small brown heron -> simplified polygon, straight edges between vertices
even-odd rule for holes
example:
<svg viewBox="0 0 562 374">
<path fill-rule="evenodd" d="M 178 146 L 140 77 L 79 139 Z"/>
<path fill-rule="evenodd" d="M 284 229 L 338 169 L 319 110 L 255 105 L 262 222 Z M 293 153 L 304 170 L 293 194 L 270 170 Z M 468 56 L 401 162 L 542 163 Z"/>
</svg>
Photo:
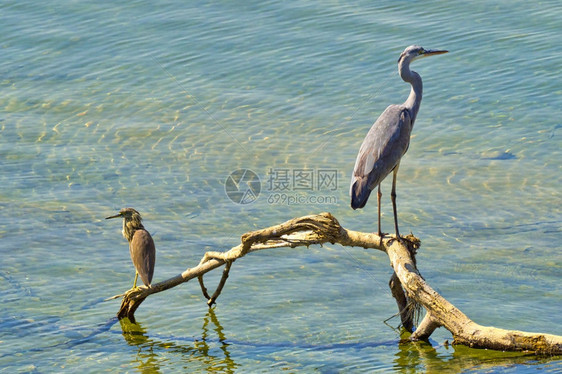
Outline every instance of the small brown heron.
<svg viewBox="0 0 562 374">
<path fill-rule="evenodd" d="M 378 188 L 377 198 L 378 202 L 378 233 L 382 238 L 381 227 L 381 190 L 380 185 L 383 179 L 393 171 L 393 177 L 391 195 L 394 217 L 396 238 L 400 240 L 397 218 L 396 199 L 396 179 L 401 159 L 409 147 L 410 136 L 422 99 L 422 80 L 419 74 L 410 70 L 410 63 L 419 58 L 447 53 L 445 50 L 427 50 L 415 44 L 406 48 L 399 57 L 398 64 L 399 74 L 404 81 L 411 84 L 410 94 L 405 102 L 400 105 L 390 105 L 380 116 L 368 132 L 360 148 L 356 161 L 350 184 L 351 206 L 354 210 L 364 207 L 373 189 Z"/>
<path fill-rule="evenodd" d="M 136 271 L 133 288 L 136 288 L 137 279 L 140 273 L 141 279 L 146 286 L 150 286 L 154 272 L 155 262 L 155 245 L 151 236 L 141 223 L 142 218 L 139 212 L 132 208 L 124 208 L 116 215 L 105 218 L 107 219 L 123 217 L 123 226 L 122 235 L 128 240 L 129 244 L 130 255 Z"/>
</svg>

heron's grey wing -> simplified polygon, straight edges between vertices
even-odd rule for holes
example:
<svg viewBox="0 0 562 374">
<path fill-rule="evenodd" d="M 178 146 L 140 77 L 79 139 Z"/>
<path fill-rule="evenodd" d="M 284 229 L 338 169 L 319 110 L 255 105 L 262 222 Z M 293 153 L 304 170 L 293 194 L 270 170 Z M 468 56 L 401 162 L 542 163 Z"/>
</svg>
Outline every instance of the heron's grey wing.
<svg viewBox="0 0 562 374">
<path fill-rule="evenodd" d="M 155 262 L 155 244 L 150 234 L 146 230 L 140 229 L 142 230 L 136 230 L 130 243 L 130 250 L 131 258 L 136 269 L 145 285 L 150 285 L 152 280 Z"/>
<path fill-rule="evenodd" d="M 408 148 L 411 130 L 411 119 L 409 111 L 400 105 L 391 105 L 384 111 L 371 128 L 364 139 L 357 157 L 351 181 L 350 190 L 353 209 L 361 208 L 365 205 L 371 191 L 380 184 L 385 177 L 394 169 Z"/>
</svg>

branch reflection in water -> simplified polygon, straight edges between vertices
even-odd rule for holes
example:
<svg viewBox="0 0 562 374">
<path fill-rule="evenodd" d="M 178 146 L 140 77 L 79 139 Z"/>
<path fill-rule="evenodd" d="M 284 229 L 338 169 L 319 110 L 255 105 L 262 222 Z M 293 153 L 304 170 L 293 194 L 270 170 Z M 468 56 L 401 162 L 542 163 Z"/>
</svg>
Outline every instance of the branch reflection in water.
<svg viewBox="0 0 562 374">
<path fill-rule="evenodd" d="M 137 355 L 131 364 L 142 372 L 166 372 L 168 355 L 180 354 L 188 365 L 186 369 L 193 370 L 197 367 L 203 371 L 233 373 L 242 365 L 236 363 L 230 352 L 229 347 L 240 347 L 259 348 L 261 353 L 265 347 L 267 352 L 279 352 L 289 348 L 296 348 L 310 352 L 324 352 L 329 351 L 367 349 L 382 347 L 396 349 L 393 368 L 438 372 L 451 370 L 456 371 L 483 369 L 501 366 L 539 364 L 549 362 L 547 357 L 538 358 L 533 354 L 527 354 L 519 352 L 504 352 L 469 348 L 461 345 L 439 345 L 436 341 L 424 342 L 410 342 L 407 338 L 411 334 L 402 328 L 397 331 L 401 339 L 408 343 L 400 343 L 396 340 L 381 342 L 352 342 L 317 345 L 300 342 L 269 342 L 265 343 L 228 340 L 213 308 L 209 308 L 202 325 L 200 339 L 188 337 L 172 336 L 155 336 L 148 333 L 141 323 L 132 323 L 126 318 L 119 321 L 125 341 L 131 346 L 138 348 Z M 279 357 L 273 358 L 261 355 L 263 365 L 273 364 Z M 312 362 L 289 362 L 306 365 Z M 322 366 L 319 355 L 317 364 Z"/>
<path fill-rule="evenodd" d="M 129 345 L 138 347 L 138 352 L 134 363 L 140 372 L 160 372 L 160 363 L 165 353 L 180 354 L 192 365 L 197 360 L 202 368 L 208 371 L 218 371 L 224 373 L 234 373 L 238 366 L 232 359 L 228 349 L 229 345 L 226 341 L 223 329 L 214 312 L 214 308 L 209 308 L 203 322 L 201 340 L 195 339 L 190 344 L 179 344 L 171 340 L 182 340 L 181 338 L 173 337 L 166 341 L 152 337 L 147 332 L 143 325 L 137 322 L 133 323 L 125 317 L 119 321 L 121 326 L 124 339 Z"/>
<path fill-rule="evenodd" d="M 398 371 L 417 372 L 456 372 L 490 370 L 494 371 L 501 367 L 509 368 L 515 365 L 536 365 L 548 363 L 551 359 L 547 356 L 537 356 L 533 353 L 519 352 L 506 352 L 471 348 L 463 345 L 451 345 L 446 341 L 444 345 L 440 345 L 435 341 L 426 342 L 422 341 L 412 342 L 407 339 L 410 334 L 402 328 L 402 342 L 398 345 L 398 349 L 394 355 L 394 369 Z"/>
</svg>

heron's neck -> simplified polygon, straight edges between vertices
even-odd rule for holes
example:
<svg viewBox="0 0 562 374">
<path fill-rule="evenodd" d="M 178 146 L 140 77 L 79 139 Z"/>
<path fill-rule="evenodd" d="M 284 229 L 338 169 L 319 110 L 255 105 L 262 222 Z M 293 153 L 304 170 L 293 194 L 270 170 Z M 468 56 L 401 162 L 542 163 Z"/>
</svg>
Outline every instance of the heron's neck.
<svg viewBox="0 0 562 374">
<path fill-rule="evenodd" d="M 422 80 L 419 74 L 414 71 L 410 71 L 408 64 L 399 64 L 399 72 L 402 79 L 407 82 L 411 84 L 411 88 L 410 93 L 407 99 L 403 104 L 406 108 L 410 110 L 412 117 L 413 121 L 416 117 L 421 103 L 423 87 Z"/>
<path fill-rule="evenodd" d="M 144 227 L 141 222 L 134 220 L 123 220 L 123 228 L 122 233 L 124 237 L 129 241 L 127 242 L 131 242 L 135 232 L 140 229 L 144 229 Z"/>
</svg>

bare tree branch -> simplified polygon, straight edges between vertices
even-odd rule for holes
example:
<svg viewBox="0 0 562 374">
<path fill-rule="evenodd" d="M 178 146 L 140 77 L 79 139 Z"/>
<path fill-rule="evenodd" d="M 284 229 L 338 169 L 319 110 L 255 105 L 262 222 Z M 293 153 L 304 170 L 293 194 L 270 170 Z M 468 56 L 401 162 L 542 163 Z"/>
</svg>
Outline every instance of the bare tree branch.
<svg viewBox="0 0 562 374">
<path fill-rule="evenodd" d="M 413 331 L 415 311 L 420 304 L 427 312 L 418 329 L 411 335 L 410 340 L 427 340 L 436 328 L 443 327 L 452 333 L 454 340 L 453 344 L 462 344 L 474 347 L 514 351 L 527 351 L 539 354 L 562 354 L 562 336 L 507 330 L 479 325 L 471 320 L 427 284 L 417 269 L 415 255 L 421 241 L 412 235 L 403 238 L 402 243 L 391 236 L 380 237 L 376 234 L 359 232 L 343 228 L 330 213 L 317 214 L 295 218 L 281 224 L 242 235 L 240 244 L 225 252 L 207 252 L 196 267 L 189 269 L 174 277 L 148 287 L 143 286 L 127 291 L 124 295 L 118 315 L 119 319 L 127 317 L 134 322 L 134 312 L 149 295 L 167 290 L 194 278 L 198 278 L 202 292 L 210 305 L 214 304 L 225 284 L 234 261 L 252 252 L 272 248 L 307 246 L 314 244 L 337 243 L 341 245 L 377 249 L 387 253 L 394 271 L 389 284 L 392 293 L 396 300 L 403 326 L 409 331 Z M 221 280 L 213 296 L 209 296 L 203 281 L 204 274 L 226 264 Z"/>
</svg>

